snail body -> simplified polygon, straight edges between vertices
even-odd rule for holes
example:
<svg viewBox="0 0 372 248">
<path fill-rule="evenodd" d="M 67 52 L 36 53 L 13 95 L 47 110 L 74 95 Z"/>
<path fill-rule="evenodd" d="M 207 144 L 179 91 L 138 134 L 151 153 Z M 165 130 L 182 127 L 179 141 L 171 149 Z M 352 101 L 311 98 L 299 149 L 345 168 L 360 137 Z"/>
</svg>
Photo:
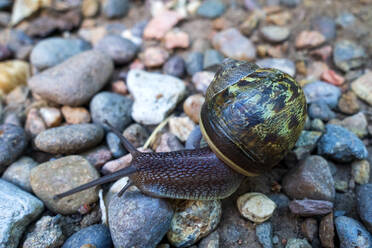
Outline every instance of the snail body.
<svg viewBox="0 0 372 248">
<path fill-rule="evenodd" d="M 203 136 L 209 145 L 208 148 L 185 150 L 162 153 L 142 153 L 138 151 L 118 132 L 113 130 L 120 138 L 122 143 L 133 156 L 131 165 L 114 173 L 88 183 L 56 196 L 56 198 L 61 198 L 82 190 L 120 178 L 124 176 L 129 176 L 131 183 L 137 186 L 142 192 L 151 196 L 184 199 L 213 199 L 224 198 L 232 194 L 239 186 L 244 176 L 254 176 L 268 171 L 282 160 L 287 153 L 293 148 L 303 128 L 306 117 L 306 103 L 303 91 L 293 78 L 287 74 L 275 69 L 263 69 L 252 63 L 226 60 L 223 64 L 208 88 L 206 94 L 206 99 L 201 111 L 200 128 Z"/>
</svg>

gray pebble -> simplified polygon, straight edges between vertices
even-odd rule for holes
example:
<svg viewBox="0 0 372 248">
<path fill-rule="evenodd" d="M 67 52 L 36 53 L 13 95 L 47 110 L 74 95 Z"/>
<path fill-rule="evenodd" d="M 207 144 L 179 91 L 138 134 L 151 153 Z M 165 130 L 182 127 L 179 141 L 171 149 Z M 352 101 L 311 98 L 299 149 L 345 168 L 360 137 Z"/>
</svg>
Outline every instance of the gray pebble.
<svg viewBox="0 0 372 248">
<path fill-rule="evenodd" d="M 268 41 L 276 43 L 277 42 L 282 42 L 289 38 L 290 33 L 290 29 L 286 27 L 276 26 L 272 25 L 270 26 L 266 26 L 262 27 L 260 31 L 263 37 Z"/>
<path fill-rule="evenodd" d="M 290 60 L 289 59 L 277 58 L 270 58 L 266 59 L 262 59 L 257 61 L 256 64 L 261 67 L 266 68 L 274 68 L 282 71 L 294 77 L 296 72 L 295 64 Z"/>
<path fill-rule="evenodd" d="M 174 55 L 176 56 L 171 57 L 164 65 L 163 67 L 163 71 L 164 73 L 175 77 L 182 78 L 183 74 L 184 75 L 186 67 L 184 59 L 180 56 Z"/>
<path fill-rule="evenodd" d="M 106 136 L 106 141 L 107 145 L 109 148 L 113 157 L 116 158 L 117 158 L 121 157 L 127 153 L 127 152 L 122 146 L 120 143 L 120 138 L 115 134 L 111 132 L 108 132 Z"/>
<path fill-rule="evenodd" d="M 103 11 L 104 15 L 108 18 L 120 18 L 126 16 L 129 10 L 130 6 L 130 4 L 128 0 L 106 0 L 103 5 Z"/>
<path fill-rule="evenodd" d="M 364 48 L 352 41 L 346 40 L 341 40 L 336 42 L 333 51 L 333 60 L 335 64 L 337 67 L 345 72 L 362 66 L 365 62 L 367 57 Z"/>
<path fill-rule="evenodd" d="M 312 23 L 312 28 L 318 31 L 324 35 L 328 41 L 334 39 L 336 36 L 336 26 L 335 22 L 331 17 L 325 16 L 317 16 L 312 20 L 311 25 Z"/>
<path fill-rule="evenodd" d="M 201 240 L 198 246 L 198 248 L 219 248 L 220 246 L 219 237 L 220 239 L 218 231 L 215 231 L 213 232 Z"/>
<path fill-rule="evenodd" d="M 202 53 L 198 52 L 192 52 L 191 54 L 190 52 L 186 59 L 186 68 L 188 75 L 192 76 L 193 75 L 197 72 L 202 71 L 203 69 L 203 59 L 204 57 Z"/>
<path fill-rule="evenodd" d="M 320 81 L 315 81 L 317 82 L 310 83 L 305 85 L 303 89 L 304 89 L 305 96 L 308 104 L 321 101 L 325 102 L 332 109 L 336 107 L 338 103 L 338 101 L 341 95 L 341 90 L 337 87 L 328 83 Z"/>
<path fill-rule="evenodd" d="M 83 245 L 88 244 L 92 245 L 96 248 L 109 248 L 113 247 L 113 246 L 109 229 L 104 225 L 100 224 L 96 224 L 98 225 L 94 225 L 84 228 L 79 231 L 75 233 L 70 237 L 67 240 L 63 245 L 62 248 L 81 248 Z"/>
<path fill-rule="evenodd" d="M 144 127 L 136 123 L 129 125 L 125 130 L 124 129 L 123 136 L 135 147 L 142 147 L 145 143 L 147 140 L 150 134 L 148 132 Z"/>
<path fill-rule="evenodd" d="M 315 119 L 317 119 L 316 118 L 324 121 L 328 121 L 335 118 L 336 116 L 336 115 L 323 100 L 318 102 L 311 103 L 308 109 L 308 113 L 310 117 L 310 118 Z"/>
<path fill-rule="evenodd" d="M 354 24 L 354 23 L 356 19 L 355 17 L 352 13 L 345 11 L 339 14 L 336 20 L 337 25 L 341 26 L 342 28 L 346 28 Z"/>
<path fill-rule="evenodd" d="M 197 14 L 203 17 L 210 18 L 212 19 L 221 16 L 225 11 L 225 6 L 222 1 L 218 0 L 207 0 L 203 2 L 202 3 L 197 10 Z"/>
<path fill-rule="evenodd" d="M 354 248 L 356 247 L 361 248 L 368 248 L 372 247 L 372 237 L 370 233 L 357 221 L 351 218 L 344 216 L 340 216 L 335 219 L 335 224 L 337 232 L 340 242 L 340 248 Z"/>
<path fill-rule="evenodd" d="M 111 57 L 111 59 L 116 63 L 114 64 L 120 65 L 125 64 L 131 61 L 136 55 L 138 49 L 137 47 L 133 42 L 118 35 L 107 35 L 102 39 L 95 45 L 94 49 L 102 52 L 105 53 Z"/>
<path fill-rule="evenodd" d="M 371 234 L 372 232 L 372 184 L 364 184 L 359 187 L 357 191 L 358 212 L 361 219 L 366 227 L 369 231 Z"/>
<path fill-rule="evenodd" d="M 221 64 L 224 58 L 224 57 L 221 53 L 216 50 L 212 49 L 209 49 L 204 52 L 203 68 L 206 69 L 206 68 Z"/>
<path fill-rule="evenodd" d="M 295 7 L 301 3 L 301 0 L 280 0 L 280 4 L 285 6 L 288 7 L 293 7 L 291 8 Z"/>
</svg>

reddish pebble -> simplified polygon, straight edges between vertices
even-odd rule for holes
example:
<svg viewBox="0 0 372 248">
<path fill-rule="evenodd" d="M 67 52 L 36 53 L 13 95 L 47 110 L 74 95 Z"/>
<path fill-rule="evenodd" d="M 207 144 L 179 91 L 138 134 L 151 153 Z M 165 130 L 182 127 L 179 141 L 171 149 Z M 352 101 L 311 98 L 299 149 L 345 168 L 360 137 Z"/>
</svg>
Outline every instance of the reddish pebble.
<svg viewBox="0 0 372 248">
<path fill-rule="evenodd" d="M 305 48 L 311 48 L 316 47 L 324 43 L 326 39 L 324 36 L 324 35 L 317 31 L 302 31 L 298 36 L 295 42 L 295 44 L 296 48 L 300 49 Z"/>
<path fill-rule="evenodd" d="M 327 82 L 336 86 L 339 86 L 343 84 L 345 80 L 342 76 L 338 74 L 334 71 L 330 69 L 323 71 L 322 76 L 321 74 L 321 79 Z"/>
<path fill-rule="evenodd" d="M 332 52 L 332 47 L 329 45 L 327 45 L 314 50 L 310 52 L 311 55 L 317 57 L 318 57 L 324 61 L 328 59 L 331 56 Z"/>
<path fill-rule="evenodd" d="M 110 161 L 105 164 L 104 165 L 102 168 L 102 173 L 105 174 L 109 174 L 117 171 L 121 169 L 125 168 L 129 166 L 132 160 L 132 155 L 130 154 L 128 154 L 124 156 L 115 160 Z M 149 149 L 138 148 L 139 151 L 144 152 L 151 152 L 151 150 Z"/>
<path fill-rule="evenodd" d="M 167 51 L 160 47 L 148 47 L 141 56 L 145 66 L 148 67 L 152 68 L 153 67 L 158 67 L 164 64 L 168 57 L 169 57 L 169 53 Z"/>
<path fill-rule="evenodd" d="M 169 31 L 165 36 L 165 46 L 167 49 L 182 48 L 188 48 L 190 43 L 189 39 L 189 35 L 185 32 L 181 31 Z"/>
<path fill-rule="evenodd" d="M 75 107 L 63 106 L 61 109 L 63 115 L 67 123 L 72 124 L 90 123 L 91 118 L 89 113 L 88 110 L 83 107 Z"/>
<path fill-rule="evenodd" d="M 124 81 L 120 80 L 118 81 L 117 81 L 113 83 L 112 84 L 112 91 L 119 94 L 126 95 L 128 94 L 128 89 Z"/>
<path fill-rule="evenodd" d="M 306 199 L 302 200 L 294 200 L 290 202 L 289 207 L 292 213 L 297 214 L 301 216 L 309 216 L 322 215 L 327 214 L 331 212 L 333 208 L 333 203 L 329 201 L 319 200 L 315 200 Z"/>
<path fill-rule="evenodd" d="M 130 64 L 129 69 L 137 69 L 141 70 L 145 69 L 145 65 L 138 59 L 136 59 Z"/>
<path fill-rule="evenodd" d="M 149 22 L 145 28 L 144 33 L 144 38 L 147 39 L 156 39 L 161 40 L 168 31 L 179 22 L 182 18 L 182 16 L 178 13 L 174 11 L 165 11 L 160 14 L 156 16 Z"/>
</svg>

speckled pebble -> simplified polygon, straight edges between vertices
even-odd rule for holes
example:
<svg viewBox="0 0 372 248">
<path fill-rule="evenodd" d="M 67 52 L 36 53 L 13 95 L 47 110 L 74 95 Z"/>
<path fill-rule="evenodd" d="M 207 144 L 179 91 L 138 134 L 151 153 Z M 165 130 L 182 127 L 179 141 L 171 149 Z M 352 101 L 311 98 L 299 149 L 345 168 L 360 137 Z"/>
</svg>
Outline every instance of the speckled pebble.
<svg viewBox="0 0 372 248">
<path fill-rule="evenodd" d="M 30 173 L 32 168 L 36 167 L 39 164 L 32 159 L 32 158 L 24 156 L 19 159 L 10 165 L 5 171 L 2 176 L 2 180 L 3 179 L 12 183 L 29 192 L 33 191 L 32 190 L 29 177 L 30 177 Z"/>
<path fill-rule="evenodd" d="M 295 146 L 298 147 L 308 147 L 311 149 L 315 148 L 316 146 L 316 144 L 322 134 L 321 132 L 313 131 L 302 131 L 300 136 L 297 141 Z"/>
<path fill-rule="evenodd" d="M 95 247 L 96 248 L 109 248 L 113 247 L 111 236 L 109 230 L 106 226 L 101 224 L 96 224 L 98 225 L 93 225 L 82 229 L 74 234 L 70 237 L 67 240 L 63 245 L 62 248 L 70 248 L 79 247 L 79 248 L 84 245 L 89 244 Z"/>
<path fill-rule="evenodd" d="M 312 247 L 308 242 L 306 239 L 300 239 L 290 238 L 290 240 L 289 238 L 285 247 L 286 248 L 312 248 Z"/>
<path fill-rule="evenodd" d="M 262 36 L 267 40 L 271 42 L 282 42 L 286 40 L 289 37 L 290 33 L 290 29 L 286 27 L 276 26 L 273 25 L 269 26 L 265 26 L 260 29 Z"/>
<path fill-rule="evenodd" d="M 200 241 L 198 245 L 198 248 L 218 248 L 220 247 L 220 243 L 219 241 L 220 237 L 218 231 L 214 231 Z"/>
<path fill-rule="evenodd" d="M 148 138 L 150 134 L 149 133 L 144 127 L 137 123 L 134 123 L 129 126 L 124 130 L 123 135 L 134 147 L 141 147 L 144 145 Z"/>
<path fill-rule="evenodd" d="M 319 236 L 322 246 L 326 248 L 333 248 L 335 247 L 334 242 L 335 230 L 333 218 L 333 214 L 331 213 L 322 218 L 319 225 Z"/>
<path fill-rule="evenodd" d="M 366 160 L 362 160 L 360 161 L 354 161 L 351 166 L 352 166 L 352 175 L 355 182 L 359 184 L 365 184 L 369 182 L 370 174 L 370 165 L 368 161 Z"/>
<path fill-rule="evenodd" d="M 259 241 L 263 248 L 271 248 L 273 247 L 272 238 L 272 226 L 271 222 L 267 221 L 256 226 L 256 235 Z"/>
<path fill-rule="evenodd" d="M 206 71 L 199 71 L 201 72 L 196 72 L 193 76 L 191 80 L 197 90 L 205 95 L 206 92 L 208 87 L 212 81 L 215 75 L 215 73 L 214 72 Z"/>
<path fill-rule="evenodd" d="M 372 72 L 368 72 L 354 81 L 352 82 L 351 87 L 353 91 L 359 98 L 365 101 L 371 106 L 372 106 L 372 82 L 370 79 L 372 75 Z"/>
<path fill-rule="evenodd" d="M 187 116 L 184 116 L 180 117 L 173 117 L 169 119 L 169 124 L 168 122 L 170 132 L 177 136 L 180 140 L 180 141 L 185 142 L 187 139 L 189 135 L 194 128 L 195 127 L 195 123 Z"/>
<path fill-rule="evenodd" d="M 361 248 L 370 248 L 372 245 L 372 235 L 357 221 L 352 218 L 344 216 L 340 216 L 335 219 L 335 224 L 337 232 L 340 242 L 340 247 L 345 248 L 352 248 L 356 247 Z"/>
</svg>

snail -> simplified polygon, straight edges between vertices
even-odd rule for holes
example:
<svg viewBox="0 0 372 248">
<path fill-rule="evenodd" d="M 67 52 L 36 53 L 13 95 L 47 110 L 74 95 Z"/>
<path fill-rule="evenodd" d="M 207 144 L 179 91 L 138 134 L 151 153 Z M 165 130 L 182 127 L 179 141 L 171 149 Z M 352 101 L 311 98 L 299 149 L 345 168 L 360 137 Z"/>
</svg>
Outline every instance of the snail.
<svg viewBox="0 0 372 248">
<path fill-rule="evenodd" d="M 106 123 L 120 138 L 122 144 L 131 154 L 133 158 L 130 166 L 61 194 L 55 196 L 55 200 L 97 185 L 113 181 L 125 176 L 129 176 L 130 182 L 119 192 L 119 196 L 131 185 L 135 185 L 144 193 L 154 197 L 183 199 L 206 200 L 226 198 L 236 190 L 245 176 L 254 176 L 268 171 L 282 160 L 287 153 L 293 148 L 304 126 L 306 115 L 306 102 L 304 94 L 301 88 L 291 76 L 279 70 L 266 68 L 260 68 L 254 63 L 237 61 L 229 59 L 223 62 L 207 90 L 205 102 L 201 108 L 200 131 L 210 147 L 158 153 L 141 153 L 134 147 L 121 134 Z"/>
</svg>

